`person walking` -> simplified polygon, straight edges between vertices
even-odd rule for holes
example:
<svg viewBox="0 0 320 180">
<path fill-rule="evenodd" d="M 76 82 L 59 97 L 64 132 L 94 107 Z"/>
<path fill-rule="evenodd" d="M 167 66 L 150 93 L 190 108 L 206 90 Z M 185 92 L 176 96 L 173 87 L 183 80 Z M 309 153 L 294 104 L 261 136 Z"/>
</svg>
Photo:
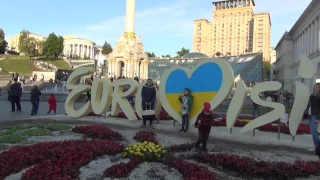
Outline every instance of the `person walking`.
<svg viewBox="0 0 320 180">
<path fill-rule="evenodd" d="M 11 103 L 11 112 L 15 112 L 15 108 L 17 108 L 17 111 L 21 112 L 21 107 L 20 100 L 22 93 L 22 88 L 20 83 L 18 83 L 18 79 L 16 78 L 14 78 L 14 82 L 10 87 Z"/>
<path fill-rule="evenodd" d="M 9 83 L 7 85 L 8 101 L 11 101 L 11 93 L 10 88 L 12 84 L 12 81 L 9 81 Z"/>
<path fill-rule="evenodd" d="M 54 113 L 55 114 L 56 114 L 56 110 L 57 106 L 56 100 L 54 94 L 52 93 L 49 98 L 48 100 L 49 108 L 49 112 L 48 110 L 47 114 L 51 114 L 50 113 L 53 109 Z"/>
<path fill-rule="evenodd" d="M 184 91 L 184 95 L 179 97 L 179 100 L 182 105 L 181 104 L 181 108 L 180 112 L 182 116 L 182 129 L 181 127 L 180 132 L 185 131 L 183 132 L 187 132 L 188 131 L 189 123 L 189 115 L 191 111 L 193 101 L 193 97 L 192 96 L 189 88 L 185 88 Z"/>
<path fill-rule="evenodd" d="M 214 120 L 214 118 L 212 114 L 211 107 L 210 103 L 206 102 L 205 104 L 204 102 L 204 107 L 202 111 L 198 116 L 195 125 L 195 127 L 198 128 L 198 139 L 196 143 L 195 147 L 198 151 L 200 144 L 202 144 L 202 151 L 207 152 L 207 143 L 211 129 L 212 124 Z"/>
<path fill-rule="evenodd" d="M 320 83 L 316 83 L 313 87 L 313 94 L 311 94 L 309 98 L 309 102 L 306 110 L 305 111 L 305 117 L 307 116 L 309 120 L 310 130 L 311 128 L 311 133 L 314 145 L 314 149 L 310 149 L 310 151 L 315 151 L 317 144 L 319 144 L 320 140 L 318 133 L 318 122 L 320 119 Z"/>
<path fill-rule="evenodd" d="M 31 115 L 37 115 L 38 110 L 39 106 L 41 92 L 38 87 L 39 86 L 34 85 L 31 91 L 30 96 L 30 101 L 32 104 Z"/>
<path fill-rule="evenodd" d="M 252 116 L 255 117 L 259 117 L 260 115 L 260 105 L 259 105 L 252 101 L 253 111 L 252 112 Z"/>
</svg>

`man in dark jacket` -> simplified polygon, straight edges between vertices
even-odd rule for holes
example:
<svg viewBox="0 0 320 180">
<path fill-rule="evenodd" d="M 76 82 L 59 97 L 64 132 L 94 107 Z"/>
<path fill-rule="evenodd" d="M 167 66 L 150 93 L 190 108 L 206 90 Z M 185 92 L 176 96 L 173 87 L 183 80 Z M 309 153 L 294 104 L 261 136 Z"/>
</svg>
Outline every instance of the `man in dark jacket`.
<svg viewBox="0 0 320 180">
<path fill-rule="evenodd" d="M 195 125 L 198 129 L 198 135 L 199 135 L 198 139 L 196 143 L 196 149 L 199 149 L 200 144 L 202 144 L 202 149 L 205 153 L 207 150 L 207 143 L 209 135 L 211 131 L 211 128 L 214 118 L 212 114 L 211 107 L 210 103 L 206 102 L 205 104 L 204 102 L 204 108 L 200 114 L 198 116 Z"/>
<path fill-rule="evenodd" d="M 22 93 L 22 89 L 21 84 L 17 82 L 19 80 L 16 78 L 15 77 L 14 82 L 10 87 L 11 99 L 12 112 L 16 111 L 15 110 L 15 104 L 17 108 L 17 111 L 21 112 L 21 107 L 20 100 Z"/>
<path fill-rule="evenodd" d="M 154 106 L 156 97 L 156 90 L 153 84 L 153 83 L 152 79 L 148 79 L 146 84 L 142 89 L 141 95 L 142 99 L 142 107 L 143 111 L 148 110 L 146 109 L 153 110 L 154 110 Z"/>
<path fill-rule="evenodd" d="M 30 97 L 30 101 L 32 104 L 31 116 L 32 115 L 37 115 L 38 110 L 39 106 L 40 100 L 41 91 L 39 89 L 35 84 L 32 90 L 31 89 Z"/>
</svg>

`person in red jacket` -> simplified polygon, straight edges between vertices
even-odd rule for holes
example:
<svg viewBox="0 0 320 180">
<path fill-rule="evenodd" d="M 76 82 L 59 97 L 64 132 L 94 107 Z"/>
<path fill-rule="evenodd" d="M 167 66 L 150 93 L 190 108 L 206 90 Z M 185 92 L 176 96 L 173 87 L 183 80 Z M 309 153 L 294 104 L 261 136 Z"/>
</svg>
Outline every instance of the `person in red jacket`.
<svg viewBox="0 0 320 180">
<path fill-rule="evenodd" d="M 49 107 L 49 111 L 46 113 L 48 114 L 53 110 L 56 115 L 56 109 L 57 105 L 56 100 L 54 96 L 54 94 L 51 94 L 48 100 Z"/>
<path fill-rule="evenodd" d="M 195 125 L 198 129 L 198 139 L 196 143 L 196 149 L 199 149 L 200 144 L 202 144 L 202 151 L 206 152 L 207 150 L 207 143 L 209 135 L 211 130 L 211 126 L 213 122 L 214 118 L 212 114 L 211 107 L 210 103 L 206 102 L 205 104 L 204 102 L 204 107 L 201 113 L 198 116 Z"/>
</svg>

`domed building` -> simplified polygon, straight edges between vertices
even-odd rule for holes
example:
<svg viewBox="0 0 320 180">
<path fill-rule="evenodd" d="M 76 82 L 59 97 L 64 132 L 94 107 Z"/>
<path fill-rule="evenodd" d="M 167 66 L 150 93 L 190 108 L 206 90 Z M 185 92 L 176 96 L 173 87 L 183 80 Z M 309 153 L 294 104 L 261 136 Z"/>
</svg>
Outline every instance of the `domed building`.
<svg viewBox="0 0 320 180">
<path fill-rule="evenodd" d="M 95 44 L 93 41 L 76 37 L 74 36 L 65 36 L 64 39 L 64 49 L 63 53 L 67 58 L 80 59 L 94 59 L 94 48 Z"/>
<path fill-rule="evenodd" d="M 187 59 L 191 58 L 192 59 L 204 58 L 208 58 L 210 57 L 205 54 L 197 52 L 193 52 L 186 54 L 180 58 L 186 58 Z"/>
</svg>

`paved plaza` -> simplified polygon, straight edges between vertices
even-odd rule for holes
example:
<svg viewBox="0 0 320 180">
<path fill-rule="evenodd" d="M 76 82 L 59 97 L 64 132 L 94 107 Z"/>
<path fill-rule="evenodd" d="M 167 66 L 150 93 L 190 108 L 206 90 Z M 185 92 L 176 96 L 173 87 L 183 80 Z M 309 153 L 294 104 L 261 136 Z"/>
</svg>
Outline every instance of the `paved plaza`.
<svg viewBox="0 0 320 180">
<path fill-rule="evenodd" d="M 11 112 L 11 103 L 7 101 L 1 100 L 0 103 L 0 121 L 14 120 L 32 117 L 30 116 L 31 110 L 31 103 L 27 101 L 22 101 L 21 104 L 22 108 L 22 112 Z M 45 101 L 41 101 L 39 107 L 38 116 L 43 116 L 47 114 L 48 108 L 48 103 Z M 64 102 L 57 102 L 57 114 L 63 114 L 65 113 L 64 106 Z M 74 104 L 75 108 L 76 109 L 77 109 L 81 107 L 84 103 L 85 102 L 78 102 Z"/>
</svg>

